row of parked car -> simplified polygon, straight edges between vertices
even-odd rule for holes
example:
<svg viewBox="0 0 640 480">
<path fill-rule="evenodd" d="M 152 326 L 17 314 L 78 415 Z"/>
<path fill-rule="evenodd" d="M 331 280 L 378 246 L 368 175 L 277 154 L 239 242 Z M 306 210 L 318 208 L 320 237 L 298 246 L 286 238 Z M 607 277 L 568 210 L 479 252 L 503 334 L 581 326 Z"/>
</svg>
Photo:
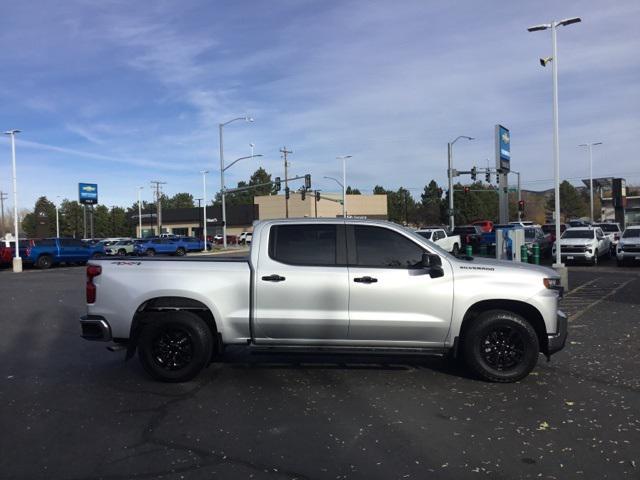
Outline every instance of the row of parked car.
<svg viewBox="0 0 640 480">
<path fill-rule="evenodd" d="M 590 223 L 580 220 L 572 220 L 561 225 L 561 259 L 566 262 L 581 261 L 596 265 L 603 256 L 616 256 L 618 266 L 640 261 L 640 226 L 630 226 L 623 232 L 618 223 Z M 456 254 L 470 245 L 474 253 L 479 251 L 484 247 L 490 254 L 495 248 L 497 229 L 524 227 L 525 243 L 530 256 L 533 252 L 534 245 L 539 245 L 541 257 L 549 257 L 555 254 L 555 224 L 536 225 L 531 221 L 513 222 L 503 225 L 484 220 L 475 222 L 470 225 L 457 226 L 451 232 L 445 227 L 437 226 L 420 228 L 416 232 L 450 252 Z"/>
</svg>

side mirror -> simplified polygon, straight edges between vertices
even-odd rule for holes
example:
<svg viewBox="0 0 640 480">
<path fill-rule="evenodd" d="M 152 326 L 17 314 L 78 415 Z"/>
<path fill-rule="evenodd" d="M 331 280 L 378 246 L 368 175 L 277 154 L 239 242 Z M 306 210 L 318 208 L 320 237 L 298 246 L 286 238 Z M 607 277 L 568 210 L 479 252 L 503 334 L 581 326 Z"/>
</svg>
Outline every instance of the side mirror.
<svg viewBox="0 0 640 480">
<path fill-rule="evenodd" d="M 422 255 L 422 267 L 429 270 L 429 274 L 432 278 L 436 278 L 444 276 L 444 271 L 442 267 L 442 262 L 440 256 L 435 254 L 431 254 L 424 252 Z"/>
</svg>

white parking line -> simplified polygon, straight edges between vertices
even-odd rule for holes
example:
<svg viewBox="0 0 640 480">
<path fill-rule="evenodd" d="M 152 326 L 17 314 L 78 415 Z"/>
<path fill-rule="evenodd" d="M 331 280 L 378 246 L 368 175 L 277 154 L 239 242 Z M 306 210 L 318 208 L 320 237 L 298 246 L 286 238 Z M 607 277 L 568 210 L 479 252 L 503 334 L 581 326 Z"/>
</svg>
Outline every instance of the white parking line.
<svg viewBox="0 0 640 480">
<path fill-rule="evenodd" d="M 579 318 L 586 312 L 603 301 L 610 297 L 636 279 L 634 278 L 626 280 L 612 280 L 598 278 L 584 284 L 571 291 L 561 300 L 560 307 L 569 316 L 569 320 L 573 321 Z"/>
</svg>

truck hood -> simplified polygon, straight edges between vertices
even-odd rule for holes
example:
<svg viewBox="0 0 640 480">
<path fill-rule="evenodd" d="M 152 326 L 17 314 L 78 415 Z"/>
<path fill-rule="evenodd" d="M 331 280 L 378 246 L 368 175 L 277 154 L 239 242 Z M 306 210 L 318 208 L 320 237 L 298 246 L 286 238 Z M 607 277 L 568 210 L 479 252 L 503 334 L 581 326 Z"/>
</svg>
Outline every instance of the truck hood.
<svg viewBox="0 0 640 480">
<path fill-rule="evenodd" d="M 561 246 L 566 245 L 570 245 L 587 246 L 592 244 L 594 240 L 595 239 L 593 239 L 592 239 L 570 238 L 572 239 L 562 239 L 560 240 L 560 244 Z"/>
<path fill-rule="evenodd" d="M 558 274 L 552 269 L 547 267 L 506 260 L 499 260 L 474 257 L 473 260 L 469 260 L 455 259 L 454 265 L 454 269 L 480 272 L 484 271 L 489 272 L 509 274 L 516 274 L 521 275 L 527 273 L 537 277 L 557 278 Z"/>
</svg>

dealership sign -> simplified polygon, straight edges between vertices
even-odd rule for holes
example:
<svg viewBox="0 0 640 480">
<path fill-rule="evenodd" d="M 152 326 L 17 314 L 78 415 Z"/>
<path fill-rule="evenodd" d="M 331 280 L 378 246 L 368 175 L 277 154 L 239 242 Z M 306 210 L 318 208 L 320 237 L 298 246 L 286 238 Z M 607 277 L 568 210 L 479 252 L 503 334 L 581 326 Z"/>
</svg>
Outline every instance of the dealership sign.
<svg viewBox="0 0 640 480">
<path fill-rule="evenodd" d="M 93 205 L 98 203 L 98 188 L 97 184 L 79 183 L 79 203 L 86 205 Z"/>
<path fill-rule="evenodd" d="M 505 174 L 509 173 L 511 156 L 510 151 L 510 145 L 511 141 L 510 132 L 507 128 L 501 125 L 495 125 L 495 131 L 496 167 L 501 173 Z"/>
</svg>

